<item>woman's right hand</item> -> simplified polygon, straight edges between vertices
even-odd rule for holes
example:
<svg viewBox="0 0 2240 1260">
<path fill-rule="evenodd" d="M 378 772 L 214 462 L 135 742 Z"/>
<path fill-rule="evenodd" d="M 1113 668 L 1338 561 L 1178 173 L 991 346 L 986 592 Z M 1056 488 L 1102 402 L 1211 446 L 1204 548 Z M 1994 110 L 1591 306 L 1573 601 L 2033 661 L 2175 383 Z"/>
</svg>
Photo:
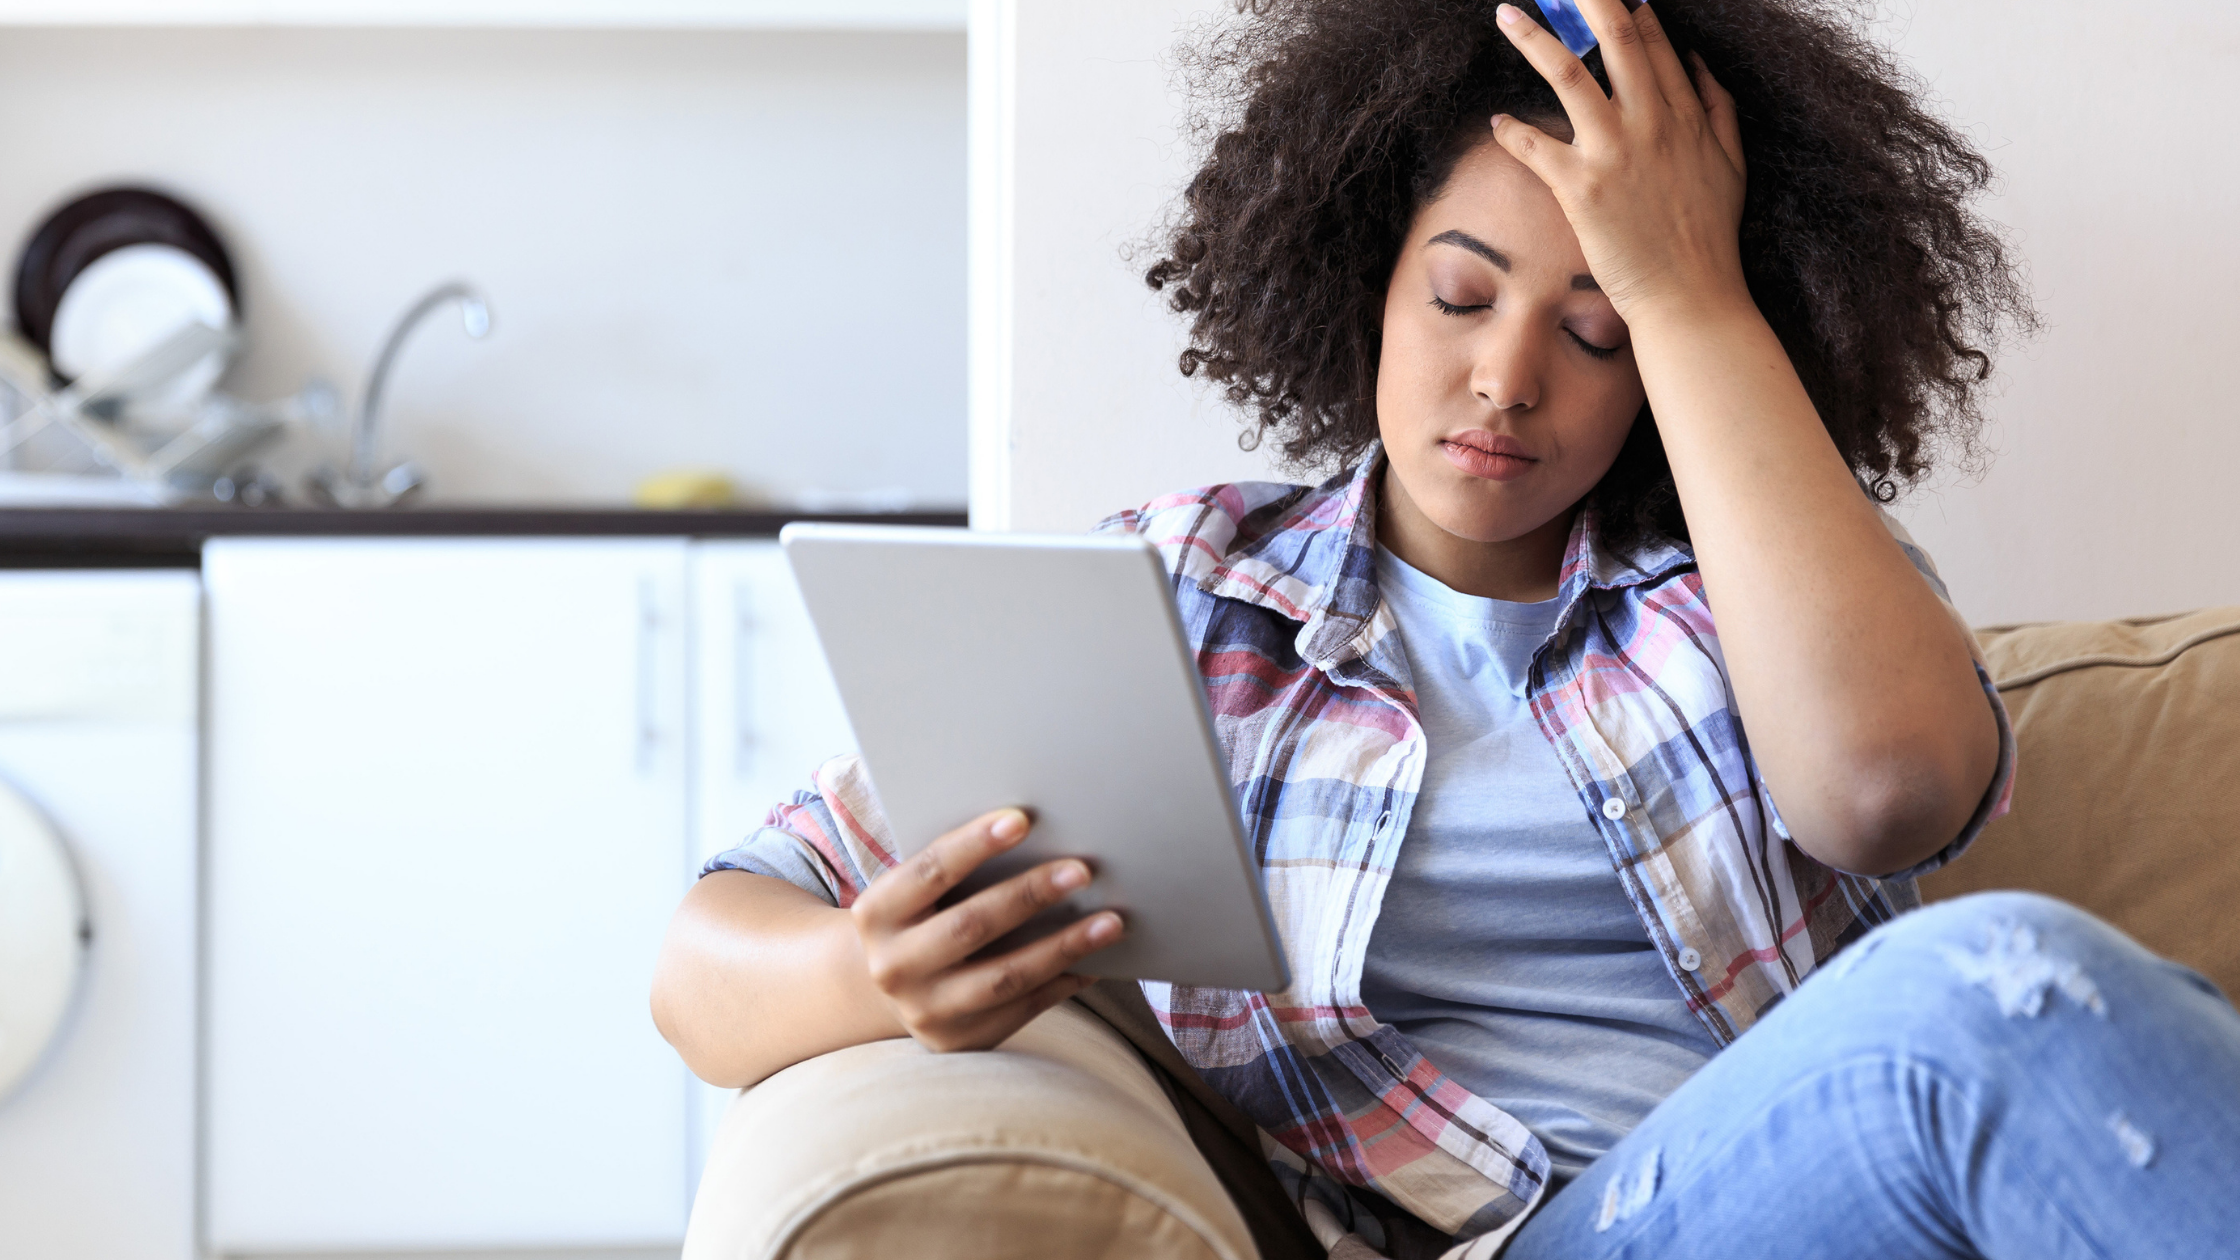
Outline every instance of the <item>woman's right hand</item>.
<svg viewBox="0 0 2240 1260">
<path fill-rule="evenodd" d="M 987 814 L 939 838 L 914 857 L 876 878 L 850 908 L 873 984 L 910 1036 L 934 1051 L 991 1049 L 1036 1017 L 1095 982 L 1069 971 L 1082 957 L 1119 941 L 1124 929 L 1118 913 L 1097 912 L 1006 954 L 976 960 L 971 956 L 1037 914 L 1087 886 L 1093 876 L 1085 862 L 1069 858 L 1043 864 L 945 908 L 938 901 L 987 859 L 1013 848 L 1025 838 L 1031 825 L 1022 810 L 1006 809 Z"/>
</svg>

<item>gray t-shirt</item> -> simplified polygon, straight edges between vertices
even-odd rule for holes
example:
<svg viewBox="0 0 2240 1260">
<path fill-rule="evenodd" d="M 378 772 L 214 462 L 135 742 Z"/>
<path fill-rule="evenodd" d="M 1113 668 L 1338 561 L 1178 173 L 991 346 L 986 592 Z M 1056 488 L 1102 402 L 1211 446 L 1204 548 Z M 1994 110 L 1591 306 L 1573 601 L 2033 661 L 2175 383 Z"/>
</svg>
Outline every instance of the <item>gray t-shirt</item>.
<svg viewBox="0 0 2240 1260">
<path fill-rule="evenodd" d="M 1566 1183 L 1623 1136 L 1715 1053 L 1716 1045 L 1686 1004 L 1621 887 L 1605 845 L 1525 698 L 1529 661 L 1556 626 L 1557 603 L 1520 604 L 1460 594 L 1380 548 L 1377 581 L 1398 622 L 1429 747 L 1423 782 L 1366 954 L 1361 997 L 1373 1016 L 1407 1034 L 1434 1065 L 1531 1128 L 1547 1148 L 1556 1184 Z"/>
</svg>

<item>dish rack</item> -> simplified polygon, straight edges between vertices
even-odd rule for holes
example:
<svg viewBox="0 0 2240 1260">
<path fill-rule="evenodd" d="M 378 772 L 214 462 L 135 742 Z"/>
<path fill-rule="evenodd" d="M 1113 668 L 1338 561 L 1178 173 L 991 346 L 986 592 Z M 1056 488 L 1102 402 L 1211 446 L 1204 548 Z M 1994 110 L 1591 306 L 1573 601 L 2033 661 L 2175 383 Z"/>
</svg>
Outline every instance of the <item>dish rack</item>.
<svg viewBox="0 0 2240 1260">
<path fill-rule="evenodd" d="M 212 497 L 212 489 L 240 469 L 248 457 L 278 440 L 294 424 L 313 419 L 320 409 L 317 389 L 275 403 L 253 404 L 216 391 L 199 399 L 188 414 L 152 421 L 135 413 L 134 402 L 151 396 L 211 356 L 230 357 L 239 344 L 239 331 L 191 321 L 120 370 L 54 387 L 43 355 L 17 335 L 0 335 L 0 382 L 15 394 L 16 413 L 0 427 L 0 465 L 34 476 L 69 477 L 69 464 L 91 464 L 125 482 L 126 498 L 157 504 Z M 58 432 L 63 440 L 42 442 L 43 467 L 21 467 L 35 438 Z"/>
</svg>

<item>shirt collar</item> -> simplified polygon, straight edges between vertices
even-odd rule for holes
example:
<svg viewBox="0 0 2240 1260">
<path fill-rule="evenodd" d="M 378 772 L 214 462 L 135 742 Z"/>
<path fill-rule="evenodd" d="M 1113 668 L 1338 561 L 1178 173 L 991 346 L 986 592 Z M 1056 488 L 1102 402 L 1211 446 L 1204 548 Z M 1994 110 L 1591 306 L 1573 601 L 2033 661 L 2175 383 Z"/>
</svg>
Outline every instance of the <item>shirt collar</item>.
<svg viewBox="0 0 2240 1260">
<path fill-rule="evenodd" d="M 1364 654 L 1381 600 L 1376 584 L 1376 493 L 1385 461 L 1381 443 L 1374 443 L 1355 466 L 1295 498 L 1271 526 L 1242 542 L 1198 582 L 1204 592 L 1249 603 L 1302 623 L 1296 648 L 1308 663 L 1324 670 Z M 1573 620 L 1588 592 L 1650 585 L 1695 562 L 1687 545 L 1659 536 L 1623 554 L 1604 546 L 1593 507 L 1580 511 L 1568 541 L 1559 583 L 1560 612 L 1555 633 L 1560 636 Z"/>
</svg>

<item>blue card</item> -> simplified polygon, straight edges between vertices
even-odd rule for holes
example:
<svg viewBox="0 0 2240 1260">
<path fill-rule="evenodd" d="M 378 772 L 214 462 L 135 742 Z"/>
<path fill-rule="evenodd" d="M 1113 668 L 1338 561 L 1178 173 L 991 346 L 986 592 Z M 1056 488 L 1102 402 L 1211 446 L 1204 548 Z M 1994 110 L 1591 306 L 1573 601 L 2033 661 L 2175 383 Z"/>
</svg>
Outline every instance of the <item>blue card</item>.
<svg viewBox="0 0 2240 1260">
<path fill-rule="evenodd" d="M 1539 0 L 1539 6 L 1549 25 L 1568 49 L 1576 56 L 1582 57 L 1597 46 L 1598 40 L 1572 0 Z"/>
</svg>

